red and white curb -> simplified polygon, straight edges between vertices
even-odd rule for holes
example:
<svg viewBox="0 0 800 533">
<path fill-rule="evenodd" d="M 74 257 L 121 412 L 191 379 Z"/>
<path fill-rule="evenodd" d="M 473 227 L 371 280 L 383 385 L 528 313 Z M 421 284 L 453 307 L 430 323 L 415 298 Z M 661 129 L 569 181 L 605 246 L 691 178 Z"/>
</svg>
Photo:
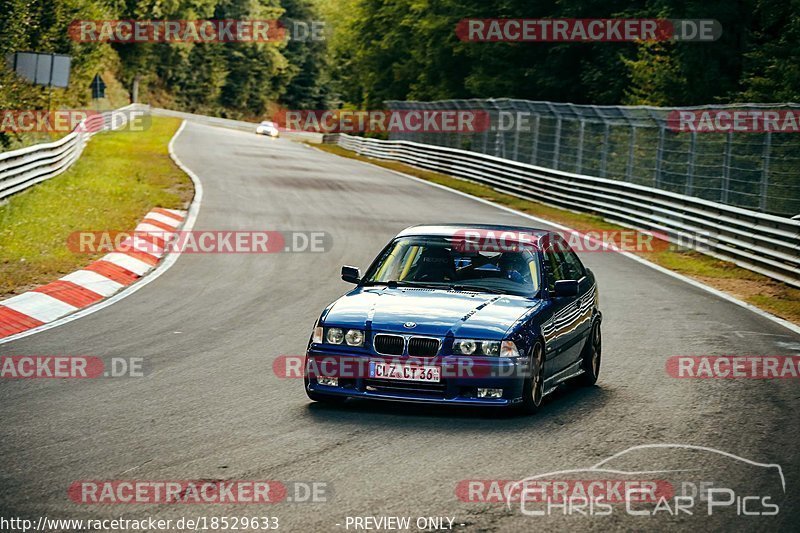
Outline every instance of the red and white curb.
<svg viewBox="0 0 800 533">
<path fill-rule="evenodd" d="M 113 295 L 125 287 L 132 284 L 156 266 L 163 255 L 165 240 L 173 235 L 184 222 L 187 212 L 171 209 L 154 208 L 135 228 L 136 236 L 123 242 L 120 251 L 112 252 L 82 269 L 33 290 L 0 302 L 0 339 L 39 327 L 90 306 Z"/>
</svg>

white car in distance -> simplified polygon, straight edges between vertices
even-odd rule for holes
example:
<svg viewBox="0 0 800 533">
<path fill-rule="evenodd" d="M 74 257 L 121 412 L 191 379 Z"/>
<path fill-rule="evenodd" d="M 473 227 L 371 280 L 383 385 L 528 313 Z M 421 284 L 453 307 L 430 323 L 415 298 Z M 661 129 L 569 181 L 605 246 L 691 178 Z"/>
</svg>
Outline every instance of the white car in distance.
<svg viewBox="0 0 800 533">
<path fill-rule="evenodd" d="M 256 127 L 256 134 L 263 135 L 267 135 L 271 137 L 279 137 L 279 131 L 276 125 L 271 121 L 263 121 Z"/>
</svg>

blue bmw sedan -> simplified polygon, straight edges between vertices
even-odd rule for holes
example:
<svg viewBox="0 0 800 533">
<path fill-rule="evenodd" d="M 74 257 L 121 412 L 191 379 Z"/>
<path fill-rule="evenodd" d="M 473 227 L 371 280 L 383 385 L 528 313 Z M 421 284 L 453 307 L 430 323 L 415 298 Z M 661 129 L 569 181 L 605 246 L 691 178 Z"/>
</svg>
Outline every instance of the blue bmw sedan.
<svg viewBox="0 0 800 533">
<path fill-rule="evenodd" d="M 559 234 L 533 228 L 490 225 L 447 225 L 419 225 L 405 229 L 387 244 L 363 275 L 357 267 L 342 267 L 342 279 L 357 286 L 324 309 L 314 328 L 305 359 L 305 390 L 310 399 L 321 402 L 341 402 L 351 397 L 411 402 L 505 407 L 531 413 L 540 408 L 544 397 L 570 378 L 586 386 L 596 383 L 601 361 L 601 315 L 595 278 Z"/>
</svg>

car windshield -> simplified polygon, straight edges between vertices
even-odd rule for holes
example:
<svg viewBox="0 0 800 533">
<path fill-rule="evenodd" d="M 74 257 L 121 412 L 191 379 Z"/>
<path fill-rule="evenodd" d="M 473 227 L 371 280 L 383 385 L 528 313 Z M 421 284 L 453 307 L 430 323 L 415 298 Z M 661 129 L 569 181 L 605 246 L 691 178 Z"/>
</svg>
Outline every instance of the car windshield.
<svg viewBox="0 0 800 533">
<path fill-rule="evenodd" d="M 451 288 L 459 290 L 476 291 L 534 297 L 539 292 L 539 277 L 537 256 L 532 249 L 502 251 L 484 250 L 467 250 L 452 238 L 442 237 L 405 237 L 394 241 L 365 276 L 365 284 L 370 285 L 378 284 Z"/>
<path fill-rule="evenodd" d="M 273 122 L 269 121 L 265 121 L 261 122 L 261 125 L 267 127 L 274 127 L 274 126 Z"/>
</svg>

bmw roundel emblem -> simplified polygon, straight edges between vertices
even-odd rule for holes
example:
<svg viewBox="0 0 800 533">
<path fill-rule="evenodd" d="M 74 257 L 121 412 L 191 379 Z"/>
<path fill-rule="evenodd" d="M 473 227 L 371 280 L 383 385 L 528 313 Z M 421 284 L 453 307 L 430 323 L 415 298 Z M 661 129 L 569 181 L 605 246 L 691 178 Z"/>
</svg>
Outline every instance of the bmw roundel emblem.
<svg viewBox="0 0 800 533">
<path fill-rule="evenodd" d="M 404 327 L 408 329 L 412 329 L 416 327 L 417 324 L 414 322 L 407 322 L 403 324 Z"/>
</svg>

